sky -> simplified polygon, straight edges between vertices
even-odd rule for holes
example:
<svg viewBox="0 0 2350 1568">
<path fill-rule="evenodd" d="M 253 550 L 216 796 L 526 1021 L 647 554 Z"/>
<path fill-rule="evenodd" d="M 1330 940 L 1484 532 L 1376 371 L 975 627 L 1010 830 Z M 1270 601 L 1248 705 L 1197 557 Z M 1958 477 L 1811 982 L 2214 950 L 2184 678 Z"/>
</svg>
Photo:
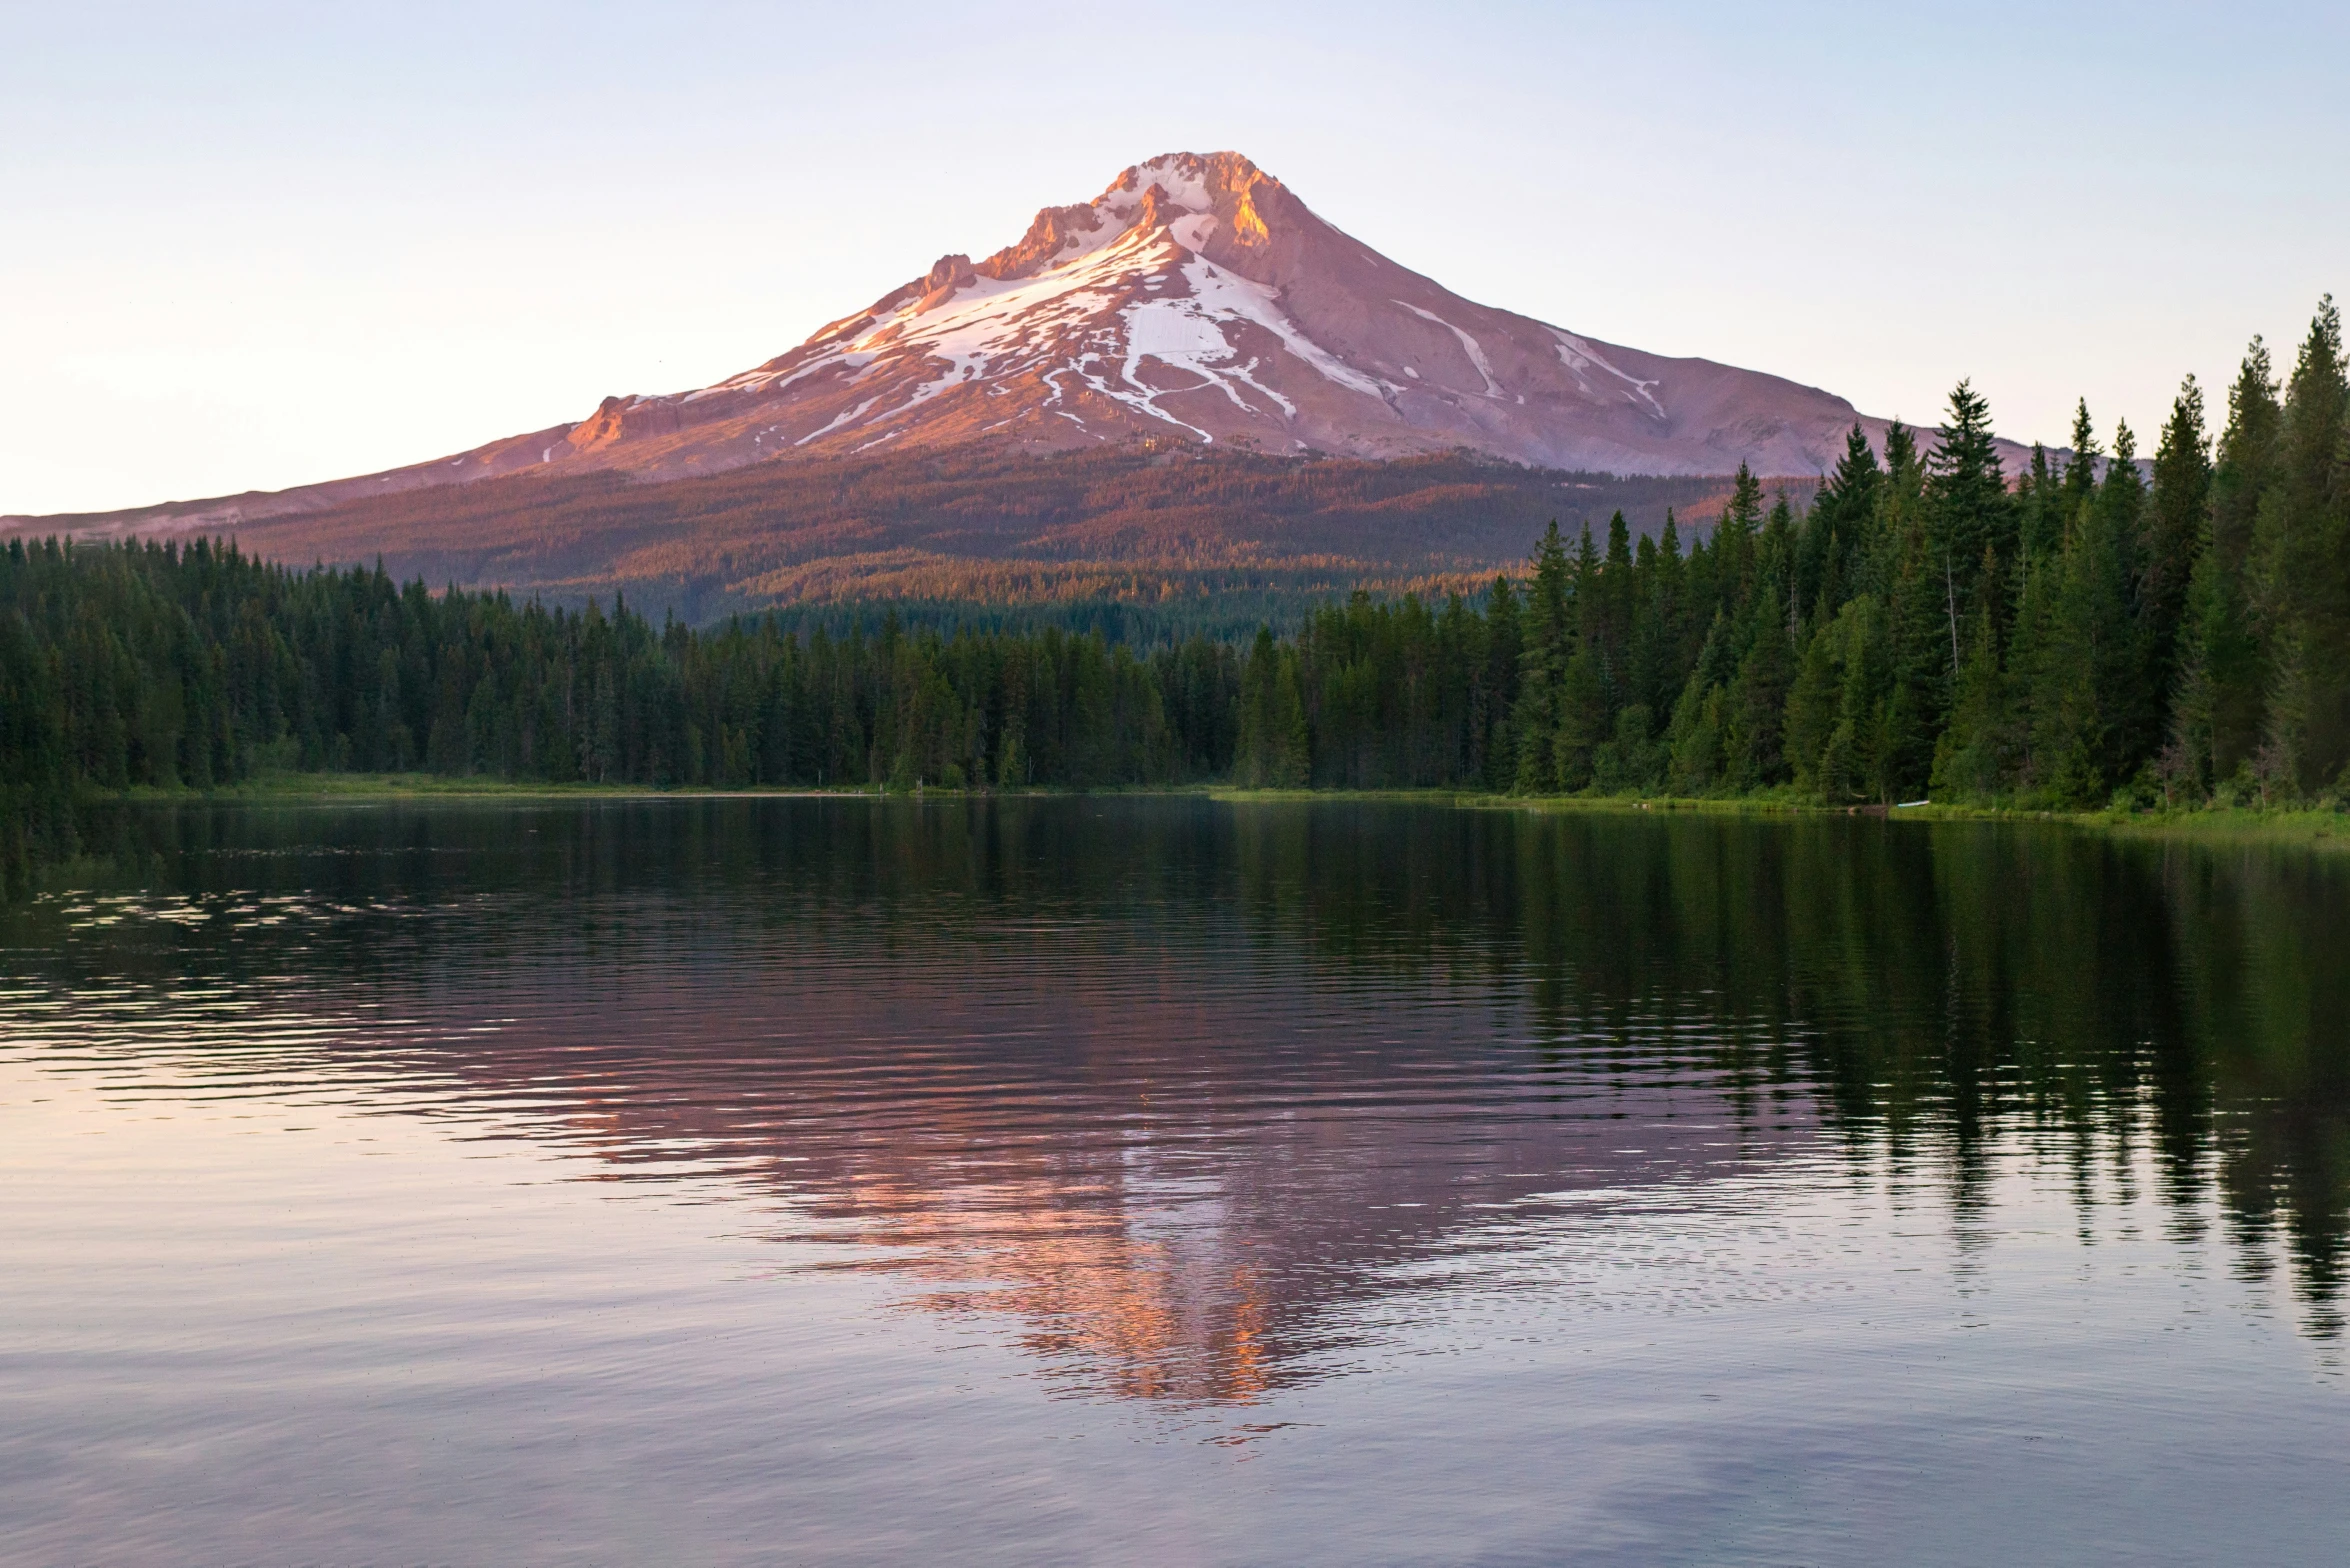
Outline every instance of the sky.
<svg viewBox="0 0 2350 1568">
<path fill-rule="evenodd" d="M 2152 437 L 2189 371 L 2218 407 L 2253 333 L 2288 361 L 2324 292 L 2350 293 L 2350 7 L 2339 4 L 1858 6 L 1191 3 L 1148 7 L 970 0 L 947 6 L 667 4 L 0 4 L 0 514 L 101 509 L 317 481 L 428 458 L 588 414 L 602 396 L 698 387 L 776 355 L 955 251 L 981 256 L 1017 239 L 1038 207 L 1091 199 L 1127 165 L 1166 151 L 1239 149 L 1340 228 L 1460 294 L 1645 351 L 1716 359 L 1832 389 L 1867 412 L 1931 424 L 1960 376 L 1986 393 L 2003 434 L 2061 441 L 2076 398 Z"/>
</svg>

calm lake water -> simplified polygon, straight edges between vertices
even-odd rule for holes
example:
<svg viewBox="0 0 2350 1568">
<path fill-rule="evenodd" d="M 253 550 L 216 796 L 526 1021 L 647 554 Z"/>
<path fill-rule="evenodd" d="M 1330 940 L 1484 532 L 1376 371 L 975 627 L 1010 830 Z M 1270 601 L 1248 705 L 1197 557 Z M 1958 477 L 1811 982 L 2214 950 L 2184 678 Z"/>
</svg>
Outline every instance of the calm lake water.
<svg viewBox="0 0 2350 1568">
<path fill-rule="evenodd" d="M 2350 1558 L 2350 1378 L 2343 1337 L 2350 1212 L 2350 857 L 2117 842 L 2058 829 L 1108 798 L 1029 801 L 729 800 L 154 811 L 125 827 L 156 846 L 136 884 L 43 899 L 0 918 L 0 1558 L 29 1563 L 2338 1563 Z"/>
</svg>

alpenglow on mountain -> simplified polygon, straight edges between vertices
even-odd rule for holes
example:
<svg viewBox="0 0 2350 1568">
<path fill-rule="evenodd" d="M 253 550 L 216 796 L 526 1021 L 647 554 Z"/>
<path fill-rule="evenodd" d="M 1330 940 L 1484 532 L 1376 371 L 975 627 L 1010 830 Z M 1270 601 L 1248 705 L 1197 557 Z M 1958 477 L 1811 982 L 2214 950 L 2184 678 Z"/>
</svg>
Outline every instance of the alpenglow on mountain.
<svg viewBox="0 0 2350 1568">
<path fill-rule="evenodd" d="M 1319 217 L 1283 184 L 1238 153 L 1172 154 L 1127 168 L 1092 202 L 1042 210 L 1018 242 L 976 263 L 957 253 L 786 353 L 714 385 L 680 393 L 607 397 L 589 417 L 395 470 L 285 491 L 139 509 L 108 520 L 132 531 L 213 527 L 502 474 L 618 470 L 650 481 L 717 473 L 774 458 L 875 455 L 984 440 L 1035 453 L 1157 440 L 1272 455 L 1317 453 L 1375 459 L 1460 449 L 1540 467 L 1634 475 L 1723 475 L 1745 462 L 1761 473 L 1804 477 L 1831 467 L 1857 414 L 1845 399 L 1780 378 L 1699 359 L 1649 355 L 1463 298 L 1377 254 Z"/>
<path fill-rule="evenodd" d="M 1659 358 L 1466 300 L 1380 256 L 1320 218 L 1280 182 L 1237 153 L 1171 154 L 1127 169 L 1093 202 L 1042 210 L 1019 242 L 975 263 L 958 253 L 785 354 L 712 386 L 675 395 L 612 397 L 580 425 L 469 454 L 493 466 L 602 462 L 656 474 L 707 471 L 788 453 L 837 454 L 995 437 L 1033 448 L 1060 449 L 1149 438 L 1380 458 L 1461 447 L 1545 467 L 1633 473 L 1725 473 L 1745 461 L 1764 473 L 1811 474 L 1831 466 L 1856 411 L 1827 392 L 1701 360 Z"/>
</svg>

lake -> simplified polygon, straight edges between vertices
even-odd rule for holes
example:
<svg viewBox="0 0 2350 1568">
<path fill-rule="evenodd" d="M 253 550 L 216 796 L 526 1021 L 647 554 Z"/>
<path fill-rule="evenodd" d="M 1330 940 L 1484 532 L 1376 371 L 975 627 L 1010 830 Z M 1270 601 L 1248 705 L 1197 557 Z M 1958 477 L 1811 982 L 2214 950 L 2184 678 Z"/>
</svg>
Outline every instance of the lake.
<svg viewBox="0 0 2350 1568">
<path fill-rule="evenodd" d="M 122 819 L 139 870 L 0 915 L 0 1556 L 29 1563 L 2337 1563 L 2350 1556 L 2350 1379 L 2343 1348 L 2350 1191 L 2350 856 L 2106 838 L 2057 826 L 1473 809 L 1414 803 L 1130 797 L 921 801 L 842 797 L 155 808 Z"/>
</svg>

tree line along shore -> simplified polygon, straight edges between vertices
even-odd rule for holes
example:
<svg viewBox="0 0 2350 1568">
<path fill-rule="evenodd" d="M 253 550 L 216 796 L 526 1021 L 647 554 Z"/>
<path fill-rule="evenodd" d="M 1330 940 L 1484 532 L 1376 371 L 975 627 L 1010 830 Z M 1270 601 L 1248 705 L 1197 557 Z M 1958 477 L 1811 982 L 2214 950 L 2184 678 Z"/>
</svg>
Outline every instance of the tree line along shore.
<svg viewBox="0 0 2350 1568">
<path fill-rule="evenodd" d="M 1735 798 L 1885 805 L 1917 800 L 2071 810 L 2208 804 L 2333 805 L 2350 781 L 2350 411 L 2339 316 L 2329 297 L 2282 378 L 2256 338 L 2231 388 L 2217 439 L 2195 380 L 2183 385 L 2147 463 L 2126 424 L 2103 440 L 2084 405 L 2063 462 L 2037 450 L 2023 474 L 2003 473 L 1985 401 L 1962 381 L 1930 453 L 1897 425 L 1878 454 L 1858 431 L 1807 507 L 1742 473 L 1711 532 L 1685 548 L 1674 520 L 1636 541 L 1622 516 L 1571 541 L 1552 524 L 1520 577 L 1500 576 L 1479 601 L 1354 598 L 1315 610 L 1294 635 L 1233 642 L 1201 636 L 1144 650 L 1060 630 L 794 632 L 763 616 L 700 631 L 593 604 L 580 611 L 394 580 L 378 569 L 286 569 L 222 544 L 10 542 L 0 556 L 0 858 L 10 873 L 74 849 L 79 806 L 124 791 L 210 789 L 270 775 L 418 772 L 450 778 L 662 787 L 1093 787 L 1185 784 Z"/>
</svg>

